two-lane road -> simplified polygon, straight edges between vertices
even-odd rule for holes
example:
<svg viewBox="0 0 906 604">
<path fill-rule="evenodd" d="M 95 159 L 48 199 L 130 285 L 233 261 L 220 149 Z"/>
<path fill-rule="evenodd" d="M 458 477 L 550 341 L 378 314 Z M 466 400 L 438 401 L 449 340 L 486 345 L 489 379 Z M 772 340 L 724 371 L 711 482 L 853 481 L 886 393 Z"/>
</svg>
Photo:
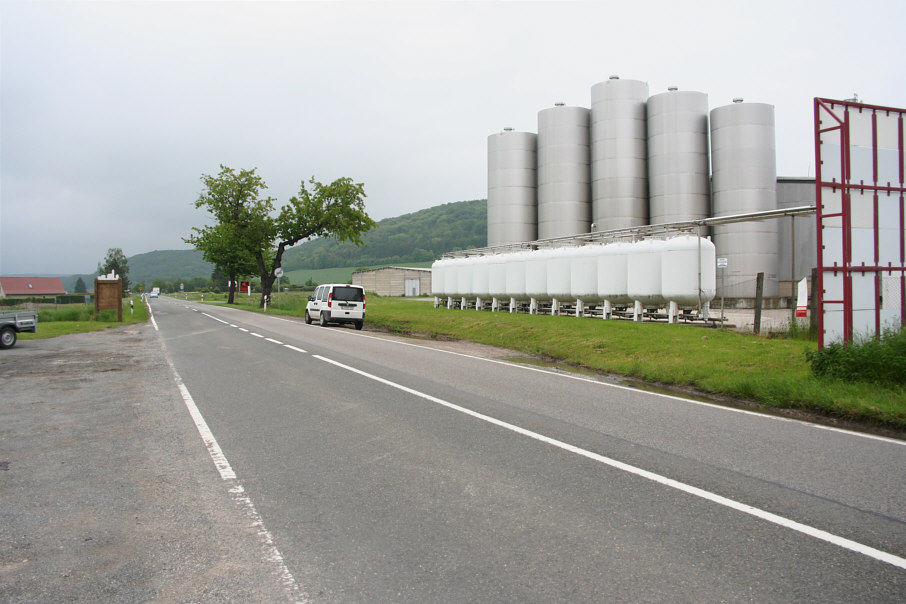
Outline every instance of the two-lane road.
<svg viewBox="0 0 906 604">
<path fill-rule="evenodd" d="M 225 488 L 240 490 L 255 510 L 271 555 L 279 556 L 289 598 L 339 602 L 414 601 L 903 601 L 906 596 L 906 443 L 851 433 L 618 387 L 599 381 L 437 350 L 346 328 L 309 326 L 294 321 L 162 298 L 151 303 L 167 355 L 234 474 L 225 477 Z"/>
</svg>

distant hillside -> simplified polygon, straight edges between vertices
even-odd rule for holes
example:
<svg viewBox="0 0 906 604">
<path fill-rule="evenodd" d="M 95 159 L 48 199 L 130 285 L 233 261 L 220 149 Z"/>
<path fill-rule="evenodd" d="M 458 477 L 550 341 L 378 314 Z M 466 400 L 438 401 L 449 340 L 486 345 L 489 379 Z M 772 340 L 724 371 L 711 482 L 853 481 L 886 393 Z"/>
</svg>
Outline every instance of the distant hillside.
<svg viewBox="0 0 906 604">
<path fill-rule="evenodd" d="M 339 243 L 333 239 L 318 239 L 302 243 L 289 249 L 284 256 L 283 265 L 285 270 L 330 268 L 340 266 L 366 266 L 433 261 L 446 252 L 485 246 L 487 242 L 487 203 L 484 199 L 449 203 L 408 214 L 380 221 L 377 227 L 363 237 L 364 245 L 358 247 L 349 243 Z"/>
<path fill-rule="evenodd" d="M 397 217 L 381 220 L 377 227 L 363 237 L 364 245 L 360 247 L 349 244 L 339 244 L 333 239 L 318 239 L 298 244 L 287 250 L 282 264 L 286 272 L 302 269 L 318 269 L 357 266 L 369 266 L 432 261 L 446 252 L 485 246 L 487 242 L 487 202 L 483 199 L 448 203 Z M 148 287 L 156 279 L 167 281 L 209 278 L 215 267 L 203 260 L 202 253 L 196 250 L 164 250 L 144 253 L 127 258 L 130 282 L 134 284 L 144 282 Z M 78 278 L 82 278 L 89 290 L 93 289 L 95 273 L 84 275 L 73 275 L 61 278 L 67 291 L 72 291 Z"/>
<path fill-rule="evenodd" d="M 136 284 L 144 282 L 148 287 L 156 278 L 163 281 L 184 280 L 200 277 L 209 279 L 214 269 L 213 265 L 204 261 L 202 253 L 196 250 L 161 250 L 134 255 L 127 258 L 128 268 L 128 275 L 130 283 Z M 76 282 L 80 276 L 89 290 L 93 290 L 95 273 L 84 275 L 73 275 L 62 279 L 64 287 L 71 292 L 74 288 Z"/>
</svg>

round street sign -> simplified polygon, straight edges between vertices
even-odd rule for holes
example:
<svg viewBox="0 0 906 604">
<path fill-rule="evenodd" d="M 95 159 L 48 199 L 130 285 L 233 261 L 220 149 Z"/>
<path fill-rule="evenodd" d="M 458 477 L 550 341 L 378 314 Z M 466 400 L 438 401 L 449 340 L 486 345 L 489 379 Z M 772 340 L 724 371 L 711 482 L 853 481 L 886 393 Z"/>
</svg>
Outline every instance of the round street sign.
<svg viewBox="0 0 906 604">
<path fill-rule="evenodd" d="M 284 272 L 282 268 L 280 267 L 279 267 L 275 269 L 274 274 L 277 278 L 279 278 L 283 276 Z"/>
</svg>

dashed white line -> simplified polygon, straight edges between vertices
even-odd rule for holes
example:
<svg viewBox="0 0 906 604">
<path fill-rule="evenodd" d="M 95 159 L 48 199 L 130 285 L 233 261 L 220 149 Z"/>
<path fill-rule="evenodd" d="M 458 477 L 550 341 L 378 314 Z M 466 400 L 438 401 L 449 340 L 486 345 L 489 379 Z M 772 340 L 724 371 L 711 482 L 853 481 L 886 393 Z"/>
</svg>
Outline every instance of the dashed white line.
<svg viewBox="0 0 906 604">
<path fill-rule="evenodd" d="M 267 342 L 268 341 L 279 345 L 283 345 L 283 342 L 277 340 L 272 338 L 265 338 Z"/>
<path fill-rule="evenodd" d="M 260 334 L 254 332 L 250 332 L 251 334 L 252 335 L 259 338 L 264 338 L 264 336 Z"/>
<path fill-rule="evenodd" d="M 782 527 L 793 530 L 906 570 L 906 559 L 766 511 L 666 477 L 540 434 L 469 409 L 338 362 L 319 355 L 313 357 L 338 367 L 394 388 L 505 429 L 556 447 L 683 492 L 762 519 Z"/>
<path fill-rule="evenodd" d="M 307 351 L 303 349 L 288 344 L 284 344 L 284 347 L 301 353 L 306 353 Z"/>
</svg>

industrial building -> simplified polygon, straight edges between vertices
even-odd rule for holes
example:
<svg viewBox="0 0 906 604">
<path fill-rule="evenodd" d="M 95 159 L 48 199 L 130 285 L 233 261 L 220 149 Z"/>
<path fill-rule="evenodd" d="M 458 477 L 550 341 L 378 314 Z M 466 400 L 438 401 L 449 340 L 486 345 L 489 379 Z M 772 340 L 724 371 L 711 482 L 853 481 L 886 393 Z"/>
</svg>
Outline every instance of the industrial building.
<svg viewBox="0 0 906 604">
<path fill-rule="evenodd" d="M 556 248 L 592 247 L 573 259 L 598 254 L 597 266 L 618 251 L 613 244 L 625 244 L 626 263 L 634 267 L 637 253 L 650 281 L 635 297 L 615 294 L 622 275 L 599 274 L 599 290 L 587 298 L 609 308 L 610 303 L 658 306 L 691 305 L 700 309 L 717 295 L 743 305 L 755 298 L 757 275 L 763 274 L 762 294 L 772 306 L 783 306 L 795 290 L 793 284 L 809 276 L 816 265 L 815 215 L 802 207 L 815 205 L 815 179 L 777 177 L 773 105 L 735 100 L 710 111 L 707 93 L 672 88 L 650 96 L 647 83 L 613 77 L 591 87 L 590 108 L 569 107 L 561 102 L 538 112 L 538 133 L 505 130 L 488 136 L 488 248 L 457 253 L 462 267 L 449 270 L 449 257 L 435 264 L 435 293 L 463 300 L 482 297 L 518 303 L 519 298 L 579 304 L 587 294 L 587 284 L 578 290 L 553 285 L 557 264 L 534 262 L 534 256 L 515 254 L 520 250 L 536 251 L 547 257 Z M 527 286 L 511 297 L 500 284 L 485 286 L 485 263 L 493 269 L 502 262 L 529 265 L 528 271 L 548 271 L 545 288 Z M 694 267 L 672 266 L 692 282 L 680 284 L 682 302 L 664 297 L 661 286 L 676 279 L 661 264 L 690 242 L 670 245 L 671 238 L 695 236 L 698 253 L 687 257 Z M 587 270 L 565 262 L 559 265 L 565 272 Z M 800 209 L 777 219 L 777 210 Z M 703 264 L 716 264 L 718 270 L 701 270 Z M 525 281 L 544 278 L 526 273 Z M 629 271 L 630 281 L 644 278 Z M 650 238 L 649 246 L 635 244 Z"/>
<path fill-rule="evenodd" d="M 383 268 L 359 270 L 352 274 L 352 284 L 361 286 L 368 292 L 372 292 L 382 296 L 406 296 L 413 297 L 432 293 L 432 271 L 428 268 L 398 267 L 383 267 Z"/>
</svg>

